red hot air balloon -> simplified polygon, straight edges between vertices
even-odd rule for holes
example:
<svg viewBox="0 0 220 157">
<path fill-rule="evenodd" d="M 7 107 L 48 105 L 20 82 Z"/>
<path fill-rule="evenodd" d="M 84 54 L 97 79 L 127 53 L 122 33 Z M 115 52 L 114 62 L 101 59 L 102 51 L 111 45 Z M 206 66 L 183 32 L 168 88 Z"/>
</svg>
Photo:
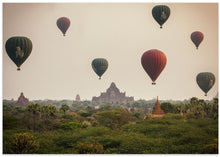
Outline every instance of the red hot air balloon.
<svg viewBox="0 0 220 157">
<path fill-rule="evenodd" d="M 199 46 L 202 41 L 203 41 L 204 37 L 203 33 L 199 31 L 196 31 L 191 34 L 191 39 L 194 44 L 196 46 L 197 50 Z"/>
<path fill-rule="evenodd" d="M 167 59 L 165 54 L 161 51 L 156 49 L 146 51 L 142 56 L 141 61 L 143 67 L 145 71 L 150 77 L 153 82 L 152 83 L 153 85 L 157 84 L 155 82 L 158 77 L 165 67 L 166 65 Z"/>
<path fill-rule="evenodd" d="M 61 31 L 63 34 L 64 37 L 65 35 L 65 34 L 68 29 L 70 25 L 70 20 L 66 17 L 62 17 L 58 19 L 57 22 L 57 26 Z"/>
</svg>

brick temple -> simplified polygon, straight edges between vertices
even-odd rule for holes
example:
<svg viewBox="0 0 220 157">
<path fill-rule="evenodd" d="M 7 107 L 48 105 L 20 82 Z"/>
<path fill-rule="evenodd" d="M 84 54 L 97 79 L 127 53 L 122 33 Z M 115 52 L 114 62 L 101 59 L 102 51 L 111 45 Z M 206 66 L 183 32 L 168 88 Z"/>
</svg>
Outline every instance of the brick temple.
<svg viewBox="0 0 220 157">
<path fill-rule="evenodd" d="M 153 109 L 151 117 L 154 118 L 159 118 L 164 116 L 165 114 L 163 110 L 161 109 L 161 105 L 158 99 L 158 98 L 157 96 L 157 101 L 156 101 L 154 109 Z"/>
<path fill-rule="evenodd" d="M 134 101 L 134 97 L 126 97 L 125 95 L 125 91 L 124 93 L 120 92 L 120 91 L 116 86 L 114 82 L 112 82 L 110 86 L 106 91 L 107 92 L 100 93 L 102 94 L 98 97 L 94 97 L 92 98 L 92 102 L 97 102 L 99 103 L 104 102 L 113 104 L 118 103 L 127 103 L 132 102 Z"/>
<path fill-rule="evenodd" d="M 30 103 L 28 99 L 26 98 L 25 97 L 22 91 L 16 103 L 15 104 L 16 107 L 19 107 L 26 108 L 29 104 Z"/>
</svg>

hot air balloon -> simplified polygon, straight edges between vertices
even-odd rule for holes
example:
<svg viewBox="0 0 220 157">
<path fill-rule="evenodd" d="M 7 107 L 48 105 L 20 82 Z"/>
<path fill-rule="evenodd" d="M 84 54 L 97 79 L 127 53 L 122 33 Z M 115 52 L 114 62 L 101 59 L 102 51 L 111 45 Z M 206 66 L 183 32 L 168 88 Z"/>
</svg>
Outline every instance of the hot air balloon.
<svg viewBox="0 0 220 157">
<path fill-rule="evenodd" d="M 68 29 L 70 25 L 70 20 L 66 17 L 62 17 L 58 19 L 57 22 L 57 26 L 61 31 L 63 34 L 64 37 L 65 35 L 65 34 Z"/>
<path fill-rule="evenodd" d="M 208 91 L 212 88 L 215 82 L 215 78 L 214 74 L 213 74 L 209 72 L 201 72 L 203 73 L 199 73 L 196 78 L 197 83 L 200 88 L 205 92 L 205 96 L 207 96 Z"/>
<path fill-rule="evenodd" d="M 5 46 L 6 51 L 11 60 L 17 65 L 17 70 L 20 70 L 20 67 L 29 56 L 31 54 L 32 48 L 32 43 L 30 39 L 26 37 L 18 36 L 14 36 L 16 37 L 12 37 L 7 40 Z"/>
<path fill-rule="evenodd" d="M 101 77 L 107 69 L 108 67 L 108 61 L 106 59 L 102 58 L 97 58 L 93 60 L 92 63 L 92 67 L 94 71 L 99 77 L 100 80 L 101 78 Z"/>
<path fill-rule="evenodd" d="M 153 85 L 157 84 L 155 82 L 158 77 L 165 67 L 166 65 L 167 59 L 165 54 L 161 51 L 156 49 L 152 49 L 152 50 L 147 51 L 142 55 L 141 62 L 143 67 L 145 71 L 150 77 L 153 82 L 152 83 Z"/>
<path fill-rule="evenodd" d="M 166 22 L 170 15 L 170 8 L 168 6 L 164 5 L 156 5 L 152 10 L 152 14 L 154 19 L 155 19 L 160 26 L 161 29 L 162 27 L 162 25 Z"/>
<path fill-rule="evenodd" d="M 204 38 L 204 37 L 203 33 L 199 31 L 196 31 L 191 34 L 191 39 L 194 44 L 198 50 L 199 45 L 200 45 Z"/>
</svg>

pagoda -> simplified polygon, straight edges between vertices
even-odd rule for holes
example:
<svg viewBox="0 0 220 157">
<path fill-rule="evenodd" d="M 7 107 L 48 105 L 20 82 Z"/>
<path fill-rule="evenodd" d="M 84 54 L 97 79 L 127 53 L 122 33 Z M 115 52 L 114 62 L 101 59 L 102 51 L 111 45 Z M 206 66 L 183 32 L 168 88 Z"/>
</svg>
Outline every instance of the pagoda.
<svg viewBox="0 0 220 157">
<path fill-rule="evenodd" d="M 159 118 L 164 116 L 165 114 L 163 110 L 161 109 L 161 105 L 158 99 L 158 95 L 157 97 L 157 101 L 156 101 L 154 109 L 153 109 L 151 117 L 154 118 Z"/>
<path fill-rule="evenodd" d="M 22 91 L 16 103 L 15 104 L 16 107 L 26 108 L 29 104 L 30 103 L 28 99 L 26 98 L 25 97 L 23 93 Z"/>
</svg>

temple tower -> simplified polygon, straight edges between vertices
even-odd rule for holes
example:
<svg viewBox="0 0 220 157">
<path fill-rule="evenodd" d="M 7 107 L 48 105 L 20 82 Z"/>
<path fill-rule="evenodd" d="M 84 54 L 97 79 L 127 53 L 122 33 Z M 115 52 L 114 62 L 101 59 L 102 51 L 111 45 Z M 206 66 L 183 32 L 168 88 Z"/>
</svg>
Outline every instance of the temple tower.
<svg viewBox="0 0 220 157">
<path fill-rule="evenodd" d="M 77 94 L 76 97 L 75 101 L 78 102 L 82 101 L 81 100 L 79 94 Z"/>
<path fill-rule="evenodd" d="M 26 98 L 25 97 L 22 91 L 16 103 L 15 104 L 16 107 L 19 107 L 26 108 L 29 104 L 30 103 L 28 99 Z"/>
<path fill-rule="evenodd" d="M 157 97 L 157 100 L 155 104 L 155 107 L 152 112 L 152 118 L 156 118 L 154 117 L 158 118 L 163 117 L 165 113 L 164 112 L 161 108 L 161 105 L 158 99 L 158 95 Z"/>
</svg>

